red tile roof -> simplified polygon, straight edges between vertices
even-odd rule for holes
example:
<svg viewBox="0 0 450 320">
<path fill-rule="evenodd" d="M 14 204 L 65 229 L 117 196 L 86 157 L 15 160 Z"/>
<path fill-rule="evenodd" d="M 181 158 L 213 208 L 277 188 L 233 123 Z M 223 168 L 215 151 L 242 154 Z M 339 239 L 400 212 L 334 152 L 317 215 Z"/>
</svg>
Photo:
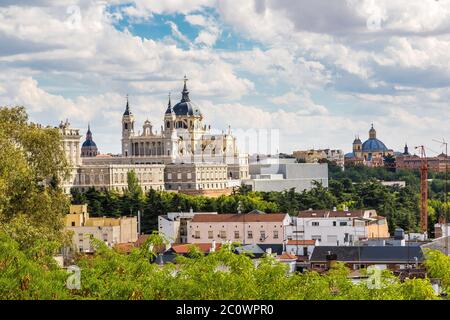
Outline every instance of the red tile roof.
<svg viewBox="0 0 450 320">
<path fill-rule="evenodd" d="M 315 245 L 316 243 L 316 241 L 314 240 L 288 240 L 287 244 L 290 245 Z"/>
<path fill-rule="evenodd" d="M 191 246 L 195 246 L 199 248 L 202 252 L 206 253 L 210 252 L 210 248 L 212 247 L 212 243 L 195 243 L 193 244 L 174 244 L 172 245 L 172 249 L 175 253 L 180 254 L 184 254 L 188 253 Z M 221 245 L 220 243 L 216 243 L 216 250 L 220 249 Z"/>
<path fill-rule="evenodd" d="M 277 256 L 277 259 L 282 260 L 297 260 L 297 256 L 296 255 L 284 252 L 284 253 L 280 254 L 282 255 Z"/>
<path fill-rule="evenodd" d="M 193 216 L 192 222 L 225 222 L 223 223 L 231 222 L 229 223 L 236 222 L 282 222 L 288 214 L 282 213 L 269 213 L 267 214 L 197 214 Z"/>
</svg>

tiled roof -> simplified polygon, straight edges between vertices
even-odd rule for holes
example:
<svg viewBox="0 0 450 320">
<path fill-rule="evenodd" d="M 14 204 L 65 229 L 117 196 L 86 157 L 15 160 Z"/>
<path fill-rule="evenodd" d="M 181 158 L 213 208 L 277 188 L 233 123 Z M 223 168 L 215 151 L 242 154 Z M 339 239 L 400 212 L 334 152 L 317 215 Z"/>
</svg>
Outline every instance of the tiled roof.
<svg viewBox="0 0 450 320">
<path fill-rule="evenodd" d="M 290 245 L 314 245 L 316 244 L 316 240 L 288 240 L 287 244 Z"/>
<path fill-rule="evenodd" d="M 252 222 L 282 222 L 285 218 L 287 214 L 283 213 L 269 213 L 267 214 L 206 214 L 194 215 L 192 222 Z"/>
<path fill-rule="evenodd" d="M 210 252 L 212 245 L 211 243 L 197 243 L 193 244 L 173 244 L 171 248 L 175 253 L 180 254 L 187 254 L 192 246 L 196 246 L 198 248 L 203 252 L 206 253 Z M 220 243 L 216 243 L 216 250 L 220 249 L 221 245 Z"/>
<path fill-rule="evenodd" d="M 295 255 L 284 252 L 280 255 L 276 257 L 277 259 L 282 260 L 297 260 L 297 256 Z"/>
</svg>

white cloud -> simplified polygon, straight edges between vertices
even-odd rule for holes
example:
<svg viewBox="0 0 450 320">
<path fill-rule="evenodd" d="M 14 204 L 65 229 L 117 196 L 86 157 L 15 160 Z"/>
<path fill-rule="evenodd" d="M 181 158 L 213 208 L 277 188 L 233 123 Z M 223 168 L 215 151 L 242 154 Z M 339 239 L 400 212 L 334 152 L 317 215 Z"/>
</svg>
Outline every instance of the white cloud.
<svg viewBox="0 0 450 320">
<path fill-rule="evenodd" d="M 367 132 L 368 124 L 373 121 L 388 146 L 399 149 L 406 139 L 413 143 L 449 135 L 450 68 L 447 61 L 450 48 L 450 1 L 389 1 L 349 0 L 345 2 L 285 0 L 275 1 L 245 1 L 236 6 L 236 1 L 194 0 L 189 2 L 178 0 L 115 0 L 109 3 L 126 5 L 111 15 L 105 10 L 106 2 L 91 0 L 53 2 L 42 0 L 17 3 L 7 0 L 0 3 L 0 97 L 9 104 L 26 104 L 33 119 L 49 123 L 67 117 L 83 128 L 88 120 L 95 124 L 102 151 L 113 150 L 118 151 L 120 118 L 125 94 L 130 93 L 137 114 L 142 118 L 148 117 L 158 128 L 168 91 L 173 91 L 174 101 L 178 97 L 184 73 L 191 79 L 188 84 L 194 101 L 198 101 L 209 121 L 224 129 L 229 124 L 235 127 L 281 128 L 286 149 L 316 146 L 349 148 L 354 133 Z M 161 40 L 145 39 L 135 36 L 129 30 L 119 31 L 112 24 L 127 15 L 142 19 L 151 19 L 154 14 L 168 14 L 165 18 L 173 33 Z M 233 31 L 253 44 L 246 50 L 214 49 L 224 30 Z M 174 12 L 184 14 L 186 22 L 198 29 L 198 35 L 190 40 L 175 24 Z M 367 23 L 373 16 L 380 21 L 379 29 L 369 27 Z M 313 90 L 322 96 L 317 104 L 309 94 Z M 269 94 L 258 87 L 256 83 L 272 90 Z M 261 105 L 254 98 L 265 100 Z"/>
</svg>

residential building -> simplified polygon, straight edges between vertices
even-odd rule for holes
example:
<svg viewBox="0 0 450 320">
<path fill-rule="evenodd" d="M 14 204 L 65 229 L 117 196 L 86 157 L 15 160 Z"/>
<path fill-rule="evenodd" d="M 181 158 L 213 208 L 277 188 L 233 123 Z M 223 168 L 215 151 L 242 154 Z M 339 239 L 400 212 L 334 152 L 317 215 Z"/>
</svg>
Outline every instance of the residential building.
<svg viewBox="0 0 450 320">
<path fill-rule="evenodd" d="M 269 214 L 261 213 L 250 213 L 246 214 L 195 214 L 191 220 L 187 222 L 188 243 L 206 243 L 214 240 L 220 242 L 227 241 L 238 242 L 244 244 L 258 244 L 262 243 L 275 244 L 283 244 L 286 239 L 286 227 L 291 223 L 291 219 L 288 214 L 280 213 L 273 213 Z"/>
<path fill-rule="evenodd" d="M 168 240 L 170 244 L 177 243 L 175 244 L 180 244 L 189 243 L 188 238 L 187 225 L 188 221 L 191 221 L 194 215 L 207 214 L 217 214 L 217 212 L 193 212 L 192 210 L 188 212 L 169 212 L 165 215 L 158 216 L 158 231 Z"/>
<path fill-rule="evenodd" d="M 74 248 L 80 252 L 93 252 L 94 249 L 91 243 L 91 239 L 96 239 L 105 242 L 108 246 L 112 247 L 117 244 L 124 243 L 133 243 L 137 241 L 138 237 L 137 217 L 123 217 L 117 218 L 95 217 L 90 217 L 87 209 L 87 205 L 70 205 L 70 211 L 65 218 L 65 230 L 72 231 L 72 243 Z"/>
<path fill-rule="evenodd" d="M 397 156 L 395 161 L 397 170 L 420 170 L 421 164 L 423 159 L 417 155 L 402 155 Z M 439 155 L 434 157 L 427 157 L 426 159 L 428 166 L 428 170 L 430 171 L 443 173 L 450 168 L 450 157 L 448 157 L 443 153 Z"/>
<path fill-rule="evenodd" d="M 371 238 L 384 238 L 389 236 L 387 221 L 385 217 L 378 216 L 375 210 L 310 210 L 299 212 L 298 216 L 292 218 L 292 224 L 287 227 L 287 234 L 288 240 L 317 240 L 320 246 L 327 245 L 346 246 L 354 244 L 356 241 Z"/>
<path fill-rule="evenodd" d="M 307 258 L 308 260 L 311 255 L 315 247 L 315 246 L 320 245 L 319 244 L 318 240 L 294 240 L 290 239 L 292 240 L 287 240 L 286 247 L 286 252 L 293 254 L 297 256 L 302 256 Z"/>
<path fill-rule="evenodd" d="M 434 226 L 434 230 L 435 238 L 437 238 L 446 237 L 450 235 L 450 223 L 436 223 Z"/>
</svg>

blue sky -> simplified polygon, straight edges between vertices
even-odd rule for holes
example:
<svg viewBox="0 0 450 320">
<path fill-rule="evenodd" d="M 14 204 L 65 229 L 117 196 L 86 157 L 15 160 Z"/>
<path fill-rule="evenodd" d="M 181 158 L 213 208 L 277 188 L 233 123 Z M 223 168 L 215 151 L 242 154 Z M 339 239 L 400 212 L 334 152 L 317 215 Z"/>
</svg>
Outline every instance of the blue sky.
<svg viewBox="0 0 450 320">
<path fill-rule="evenodd" d="M 245 0 L 238 3 L 232 0 L 172 0 L 168 1 L 148 0 L 62 0 L 57 2 L 44 0 L 14 2 L 7 0 L 0 2 L 0 105 L 25 105 L 32 121 L 55 125 L 67 117 L 74 126 L 85 130 L 89 121 L 101 152 L 120 153 L 120 120 L 127 93 L 140 127 L 147 118 L 158 128 L 161 124 L 169 90 L 175 102 L 180 97 L 183 75 L 188 75 L 191 98 L 201 107 L 206 123 L 219 130 L 227 129 L 229 125 L 236 130 L 279 130 L 279 150 L 286 152 L 307 148 L 339 148 L 349 152 L 355 134 L 366 138 L 372 122 L 386 146 L 400 151 L 406 141 L 411 146 L 424 144 L 429 146 L 430 154 L 441 149 L 432 139 L 450 138 L 448 122 L 450 114 L 450 67 L 448 63 L 450 48 L 450 1 L 418 0 L 343 0 L 330 2 L 325 0 Z"/>
</svg>

